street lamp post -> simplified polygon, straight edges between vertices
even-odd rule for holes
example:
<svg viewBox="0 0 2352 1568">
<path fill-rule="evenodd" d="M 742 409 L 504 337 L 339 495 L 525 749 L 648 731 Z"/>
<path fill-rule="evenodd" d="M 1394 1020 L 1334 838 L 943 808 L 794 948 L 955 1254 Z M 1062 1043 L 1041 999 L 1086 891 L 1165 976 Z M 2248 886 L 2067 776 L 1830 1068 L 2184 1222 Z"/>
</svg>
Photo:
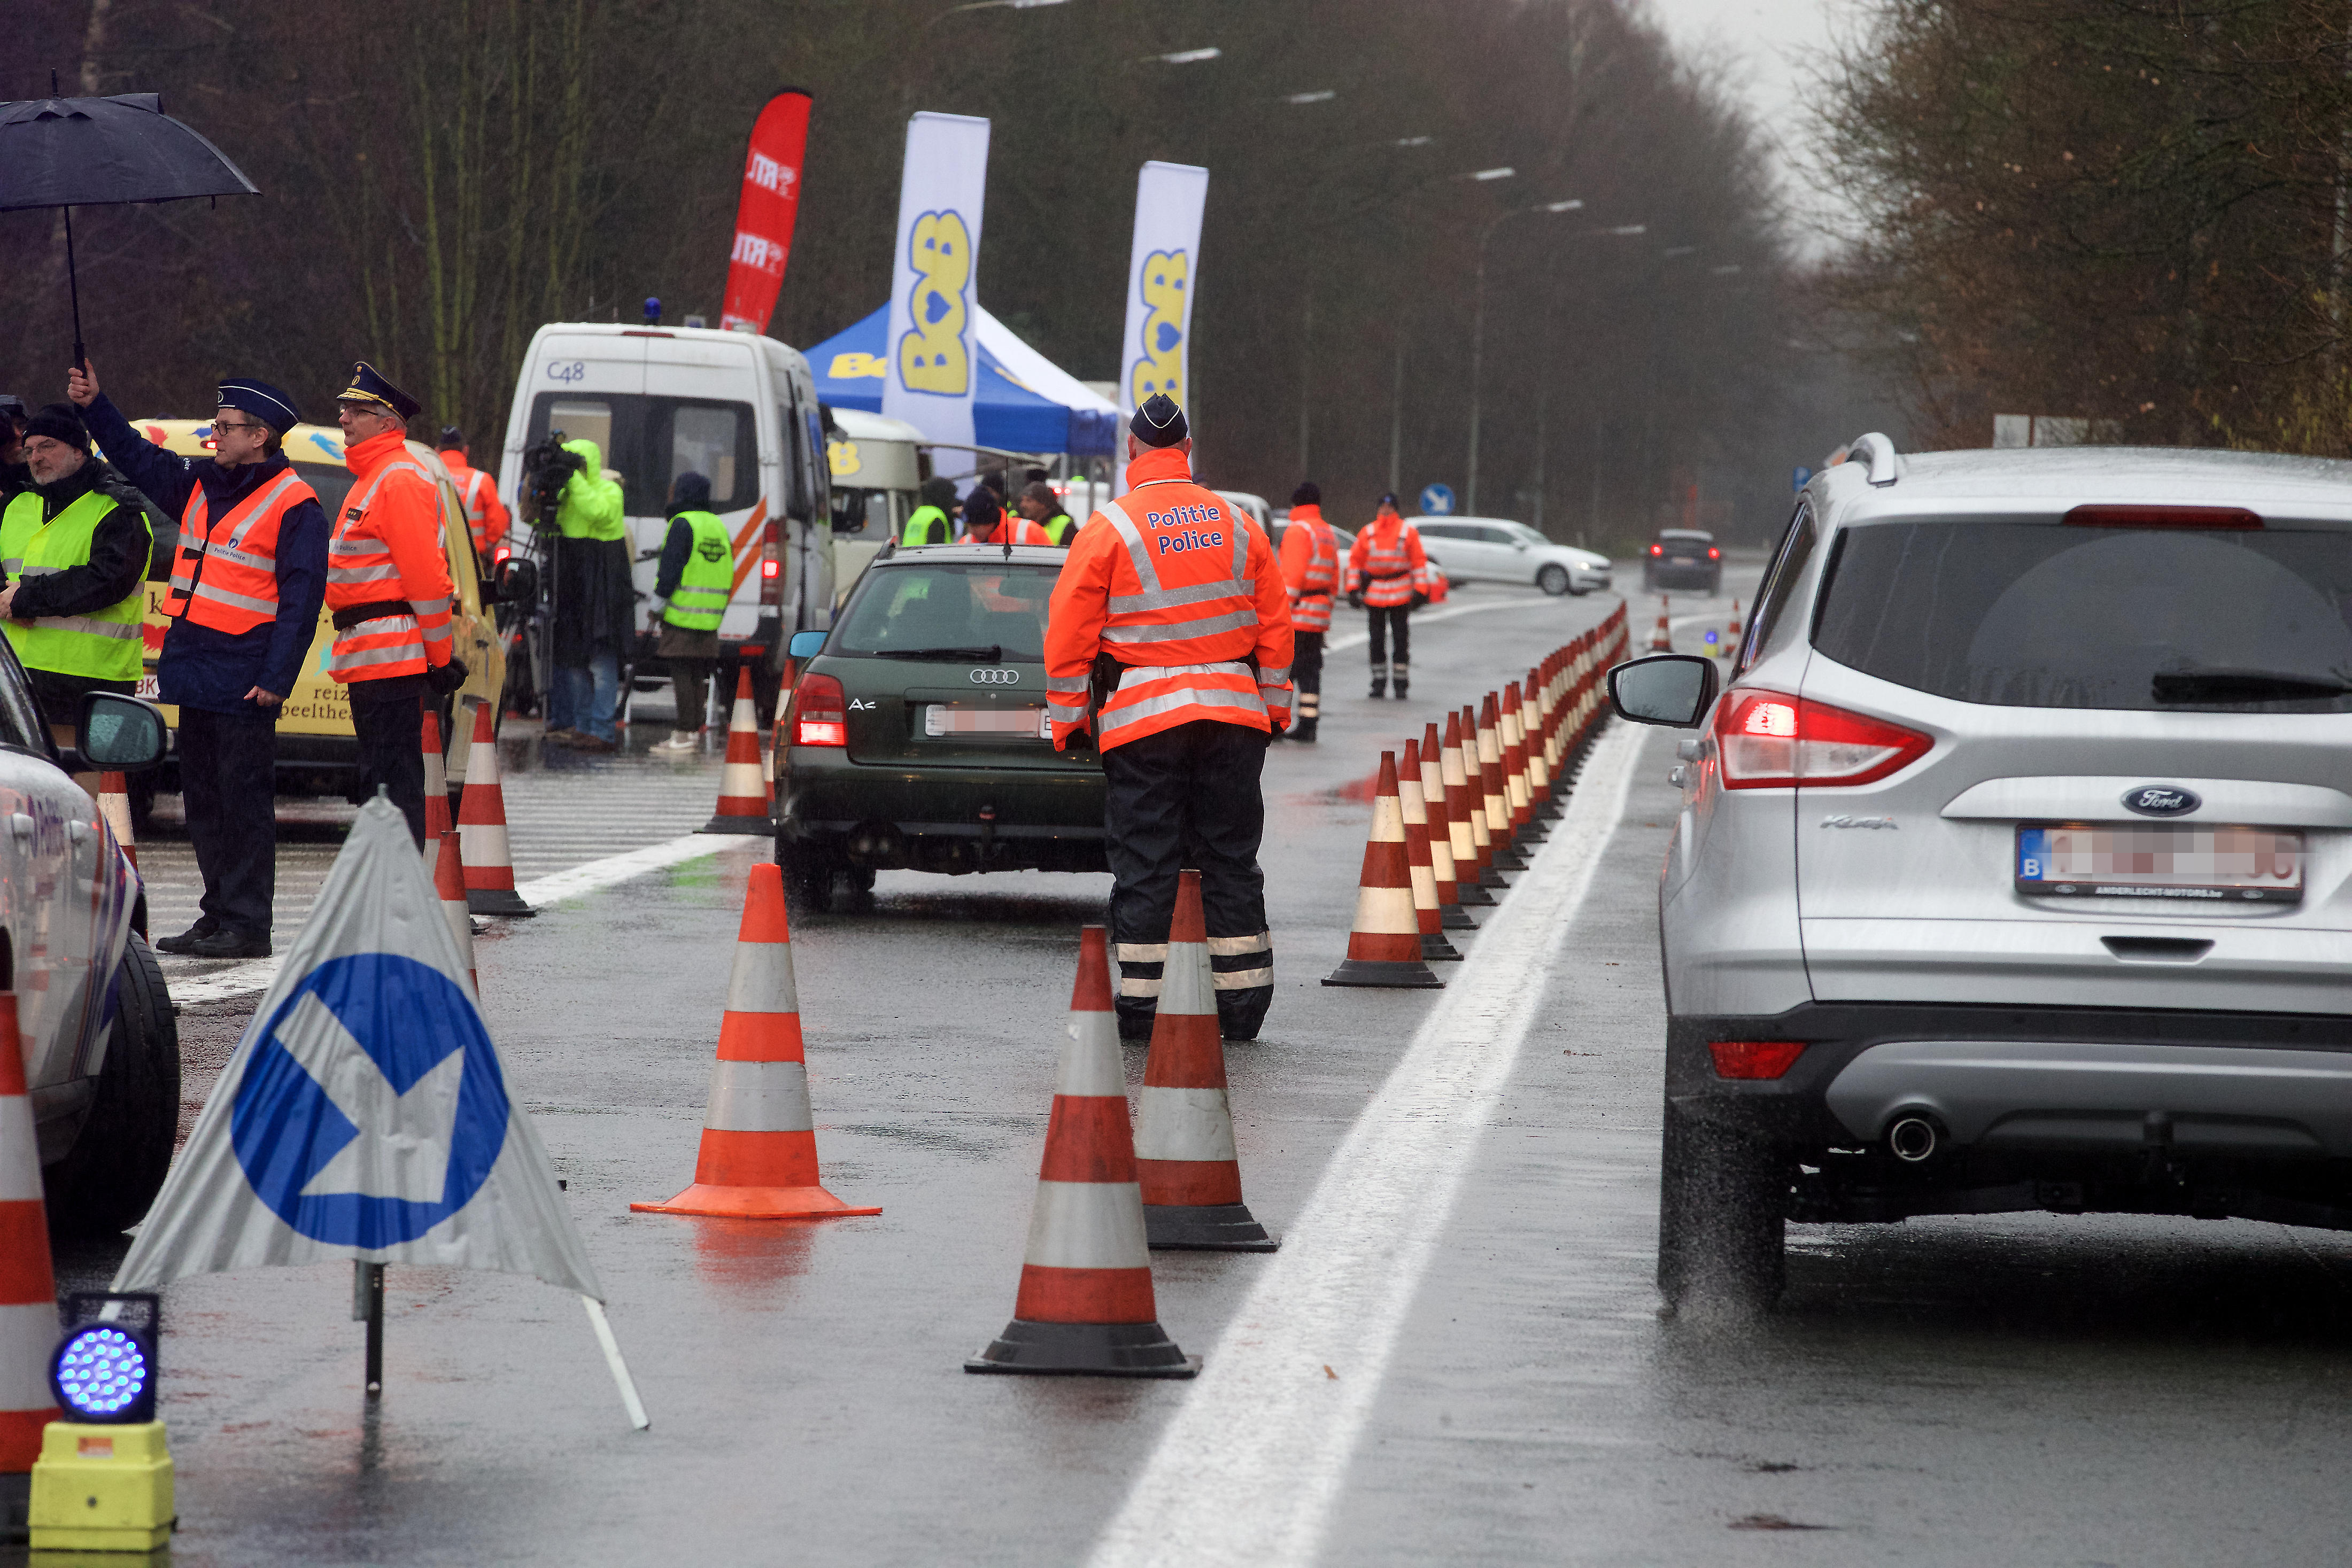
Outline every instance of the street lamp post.
<svg viewBox="0 0 2352 1568">
<path fill-rule="evenodd" d="M 1536 498 L 1533 526 L 1542 533 L 1547 490 L 1548 401 L 1552 377 L 1547 373 L 1538 378 L 1536 412 Z M 1554 247 L 1548 256 L 1545 298 L 1545 312 L 1541 346 L 1546 366 L 1549 365 L 1557 296 L 1556 279 L 1559 247 Z M 1635 224 L 1584 232 L 1570 238 L 1599 236 L 1630 236 L 1646 234 L 1646 225 Z"/>
<path fill-rule="evenodd" d="M 1401 311 L 1397 321 L 1392 390 L 1391 445 L 1388 490 L 1401 496 L 1402 402 L 1404 381 L 1404 318 Z M 1463 172 L 1452 177 L 1453 181 L 1486 183 L 1516 177 L 1516 168 L 1506 166 Z M 1434 137 L 1418 136 L 1396 140 L 1392 144 L 1401 148 L 1433 144 Z"/>
<path fill-rule="evenodd" d="M 1478 516 L 1477 498 L 1481 417 L 1480 386 L 1483 354 L 1484 308 L 1488 246 L 1496 231 L 1511 218 L 1535 213 L 1553 214 L 1581 209 L 1582 201 L 1572 199 L 1517 209 L 1498 215 L 1486 225 L 1480 236 L 1475 271 L 1469 451 L 1465 503 L 1468 515 Z"/>
</svg>

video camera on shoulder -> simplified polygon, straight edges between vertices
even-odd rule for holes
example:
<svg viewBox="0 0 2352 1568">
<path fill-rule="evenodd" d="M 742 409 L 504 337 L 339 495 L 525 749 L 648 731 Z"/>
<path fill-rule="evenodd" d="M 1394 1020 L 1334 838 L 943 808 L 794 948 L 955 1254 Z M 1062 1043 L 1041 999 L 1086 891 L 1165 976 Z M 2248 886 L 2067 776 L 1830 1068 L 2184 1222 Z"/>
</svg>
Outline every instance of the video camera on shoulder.
<svg viewBox="0 0 2352 1568">
<path fill-rule="evenodd" d="M 562 495 L 572 474 L 583 470 L 584 459 L 565 448 L 566 433 L 555 428 L 541 441 L 527 447 L 523 456 L 525 470 L 522 490 L 530 504 L 528 520 L 552 517 L 560 507 Z"/>
</svg>

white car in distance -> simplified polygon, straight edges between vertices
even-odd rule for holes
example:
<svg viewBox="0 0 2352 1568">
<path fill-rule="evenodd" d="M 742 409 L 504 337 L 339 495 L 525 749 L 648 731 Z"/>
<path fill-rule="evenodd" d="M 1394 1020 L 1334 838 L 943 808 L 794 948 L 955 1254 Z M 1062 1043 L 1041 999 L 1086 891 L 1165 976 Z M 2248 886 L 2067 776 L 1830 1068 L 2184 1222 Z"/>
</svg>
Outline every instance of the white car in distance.
<svg viewBox="0 0 2352 1568">
<path fill-rule="evenodd" d="M 1579 594 L 1612 587 L 1612 569 L 1609 558 L 1600 553 L 1559 544 L 1526 524 L 1500 517 L 1420 517 L 1410 519 L 1422 537 L 1425 552 L 1453 584 L 1481 581 L 1531 584 L 1552 595 Z"/>
</svg>

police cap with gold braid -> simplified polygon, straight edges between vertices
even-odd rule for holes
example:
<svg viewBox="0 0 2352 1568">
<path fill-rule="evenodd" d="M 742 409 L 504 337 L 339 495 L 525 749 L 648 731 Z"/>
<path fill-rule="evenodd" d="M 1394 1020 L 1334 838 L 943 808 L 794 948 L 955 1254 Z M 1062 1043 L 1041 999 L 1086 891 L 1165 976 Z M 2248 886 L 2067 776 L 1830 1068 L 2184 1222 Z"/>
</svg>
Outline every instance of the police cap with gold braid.
<svg viewBox="0 0 2352 1568">
<path fill-rule="evenodd" d="M 1130 431 L 1140 443 L 1150 447 L 1161 448 L 1171 446 L 1185 439 L 1190 432 L 1186 419 L 1180 407 L 1164 393 L 1155 393 L 1137 409 L 1130 420 Z"/>
<path fill-rule="evenodd" d="M 373 402 L 387 408 L 404 421 L 414 418 L 420 411 L 421 403 L 395 386 L 364 361 L 355 361 L 349 387 L 336 395 L 338 402 Z"/>
</svg>

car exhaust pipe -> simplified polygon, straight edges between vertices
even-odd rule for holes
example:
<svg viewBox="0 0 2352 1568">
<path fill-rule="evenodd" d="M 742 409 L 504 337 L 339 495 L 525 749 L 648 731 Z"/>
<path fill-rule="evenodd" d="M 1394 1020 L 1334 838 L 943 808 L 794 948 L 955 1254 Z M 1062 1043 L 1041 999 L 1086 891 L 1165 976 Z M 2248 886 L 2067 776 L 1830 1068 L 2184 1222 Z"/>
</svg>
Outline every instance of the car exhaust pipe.
<svg viewBox="0 0 2352 1568">
<path fill-rule="evenodd" d="M 1906 1164 L 1920 1165 L 1932 1160 L 1943 1145 L 1945 1135 L 1940 1125 L 1933 1116 L 1922 1111 L 1912 1110 L 1900 1113 L 1889 1123 L 1885 1135 L 1887 1146 L 1895 1158 Z"/>
</svg>

